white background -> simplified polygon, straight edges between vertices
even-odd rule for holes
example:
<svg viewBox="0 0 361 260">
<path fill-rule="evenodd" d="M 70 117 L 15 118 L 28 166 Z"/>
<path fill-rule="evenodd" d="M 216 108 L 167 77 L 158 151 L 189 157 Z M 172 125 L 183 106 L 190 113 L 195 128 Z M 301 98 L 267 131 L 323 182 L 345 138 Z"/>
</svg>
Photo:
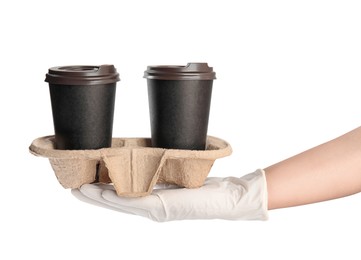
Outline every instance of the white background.
<svg viewBox="0 0 361 260">
<path fill-rule="evenodd" d="M 0 2 L 0 83 L 1 143 L 2 151 L 1 168 L 0 259 L 343 259 L 360 259 L 361 205 L 361 194 L 323 203 L 271 211 L 269 222 L 208 220 L 156 223 L 144 218 L 114 212 L 80 202 L 58 184 L 48 160 L 30 155 L 28 148 L 33 139 L 53 133 L 49 91 L 44 79 L 48 68 L 53 66 L 83 64 L 91 65 L 115 64 L 122 80 L 118 83 L 113 134 L 117 137 L 150 137 L 146 83 L 142 77 L 147 65 L 185 65 L 188 61 L 207 62 L 216 70 L 209 127 L 209 134 L 222 138 L 231 143 L 234 151 L 232 156 L 215 161 L 210 176 L 241 176 L 258 168 L 267 166 L 340 135 L 361 125 L 361 106 L 359 90 L 361 82 L 361 4 L 357 1 L 170 1 L 106 1 L 27 1 L 15 0 Z"/>
</svg>

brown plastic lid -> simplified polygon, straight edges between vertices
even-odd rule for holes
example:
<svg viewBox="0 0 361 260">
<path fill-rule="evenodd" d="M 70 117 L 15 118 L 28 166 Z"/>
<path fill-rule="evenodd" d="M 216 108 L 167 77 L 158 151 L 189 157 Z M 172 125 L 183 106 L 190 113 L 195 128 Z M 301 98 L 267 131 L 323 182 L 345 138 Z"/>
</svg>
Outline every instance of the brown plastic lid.
<svg viewBox="0 0 361 260">
<path fill-rule="evenodd" d="M 146 71 L 144 73 L 144 78 L 150 79 L 169 80 L 212 80 L 216 79 L 216 74 L 211 66 L 210 68 L 207 63 L 189 63 L 185 66 L 162 65 L 152 66 L 148 66 Z"/>
<path fill-rule="evenodd" d="M 59 66 L 50 68 L 46 76 L 45 82 L 48 82 L 49 84 L 72 85 L 92 85 L 107 84 L 114 83 L 120 80 L 116 68 L 112 65 L 103 65 L 99 66 L 85 65 L 74 65 L 72 66 Z"/>
</svg>

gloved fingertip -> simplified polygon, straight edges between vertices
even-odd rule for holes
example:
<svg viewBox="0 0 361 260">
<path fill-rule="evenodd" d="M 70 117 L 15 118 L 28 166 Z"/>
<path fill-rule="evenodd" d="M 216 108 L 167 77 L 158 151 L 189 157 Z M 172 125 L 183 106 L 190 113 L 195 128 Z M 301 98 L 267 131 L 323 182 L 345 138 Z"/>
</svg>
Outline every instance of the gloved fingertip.
<svg viewBox="0 0 361 260">
<path fill-rule="evenodd" d="M 83 184 L 79 189 L 80 191 L 84 191 L 92 189 L 99 189 L 98 187 L 93 184 Z"/>
<path fill-rule="evenodd" d="M 80 194 L 82 193 L 78 190 L 80 189 L 75 188 L 73 189 L 71 189 L 72 196 L 73 195 L 76 197 Z"/>
<path fill-rule="evenodd" d="M 86 196 L 78 189 L 72 189 L 71 191 L 72 195 L 78 199 L 79 200 L 87 203 L 94 204 L 94 200 L 93 200 L 90 198 Z"/>
</svg>

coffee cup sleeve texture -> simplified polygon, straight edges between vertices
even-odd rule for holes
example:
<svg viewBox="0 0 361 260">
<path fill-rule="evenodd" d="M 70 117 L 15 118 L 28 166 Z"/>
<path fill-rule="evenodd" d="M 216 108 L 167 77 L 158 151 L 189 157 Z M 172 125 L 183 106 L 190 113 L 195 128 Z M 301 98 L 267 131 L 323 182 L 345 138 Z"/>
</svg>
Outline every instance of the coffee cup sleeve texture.
<svg viewBox="0 0 361 260">
<path fill-rule="evenodd" d="M 148 66 L 147 70 L 143 73 L 147 81 L 152 145 L 155 147 L 175 149 L 196 150 L 204 150 L 206 147 L 206 142 L 211 101 L 213 81 L 217 77 L 212 67 L 209 67 L 207 63 L 189 63 L 185 66 L 176 66 L 172 65 L 162 66 Z"/>
<path fill-rule="evenodd" d="M 90 66 L 86 65 L 79 65 L 75 66 L 60 66 L 50 68 L 46 76 L 45 81 L 49 83 L 49 87 L 55 135 L 55 144 L 57 149 L 67 150 L 99 149 L 111 146 L 113 125 L 116 84 L 120 79 L 119 74 L 113 65 Z"/>
</svg>

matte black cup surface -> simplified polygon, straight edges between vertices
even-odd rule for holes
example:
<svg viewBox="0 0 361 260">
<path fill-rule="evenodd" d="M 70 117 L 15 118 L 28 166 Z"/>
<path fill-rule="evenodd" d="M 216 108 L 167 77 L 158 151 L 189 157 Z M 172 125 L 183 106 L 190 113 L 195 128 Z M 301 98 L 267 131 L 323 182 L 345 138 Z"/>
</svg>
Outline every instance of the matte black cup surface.
<svg viewBox="0 0 361 260">
<path fill-rule="evenodd" d="M 116 82 L 119 81 L 119 76 L 113 65 L 103 65 L 101 66 L 71 66 L 55 67 L 50 69 L 45 81 L 49 82 L 55 137 L 56 149 L 78 150 L 87 149 L 97 149 L 111 146 L 116 86 Z"/>
<path fill-rule="evenodd" d="M 211 102 L 213 80 L 215 79 L 215 74 L 212 69 L 205 63 L 190 63 L 186 66 L 149 66 L 144 77 L 147 78 L 151 132 L 152 146 L 171 149 L 204 150 L 206 146 L 207 133 Z"/>
</svg>

